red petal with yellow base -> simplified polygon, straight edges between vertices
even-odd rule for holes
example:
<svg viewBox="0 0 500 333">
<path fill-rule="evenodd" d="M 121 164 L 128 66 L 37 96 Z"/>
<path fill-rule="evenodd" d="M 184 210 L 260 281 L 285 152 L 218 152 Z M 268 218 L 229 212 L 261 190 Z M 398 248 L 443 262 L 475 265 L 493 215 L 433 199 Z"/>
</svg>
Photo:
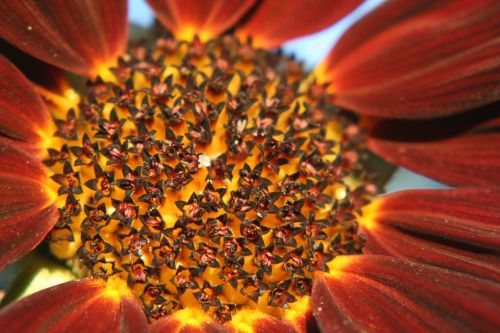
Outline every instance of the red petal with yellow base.
<svg viewBox="0 0 500 333">
<path fill-rule="evenodd" d="M 279 320 L 270 316 L 268 316 L 265 318 L 256 319 L 252 327 L 255 333 L 296 333 L 297 331 L 291 326 L 286 323 Z"/>
<path fill-rule="evenodd" d="M 237 29 L 237 34 L 243 38 L 248 37 L 252 38 L 255 46 L 267 48 L 274 48 L 289 40 L 319 31 L 332 25 L 336 22 L 341 19 L 363 2 L 359 0 L 317 0 L 313 1 L 307 0 L 281 1 L 277 0 L 263 0 L 255 9 L 244 23 Z"/>
<path fill-rule="evenodd" d="M 285 323 L 294 328 L 296 332 L 300 333 L 304 332 L 311 333 L 318 333 L 319 329 L 317 326 L 316 321 L 313 315 L 313 311 L 310 300 L 309 305 L 307 310 L 300 312 L 300 315 L 298 314 L 301 309 L 298 310 L 295 316 L 290 316 L 289 314 L 292 310 L 288 309 L 284 314 L 284 316 L 281 320 Z M 308 296 L 309 300 L 311 298 Z"/>
<path fill-rule="evenodd" d="M 168 332 L 185 333 L 221 333 L 230 332 L 229 329 L 217 323 L 213 322 L 209 322 L 201 323 L 198 325 L 185 324 L 175 318 L 171 316 L 167 316 L 151 324 L 151 333 L 164 333 Z"/>
<path fill-rule="evenodd" d="M 389 162 L 409 169 L 426 176 L 451 185 L 460 186 L 496 186 L 500 185 L 500 133 L 498 129 L 500 124 L 500 104 L 496 103 L 484 108 L 453 116 L 427 120 L 388 120 L 375 125 L 368 137 L 367 144 L 369 149 Z"/>
<path fill-rule="evenodd" d="M 129 291 L 118 288 L 108 286 L 101 280 L 84 279 L 61 284 L 38 292 L 8 306 L 0 311 L 0 326 L 5 333 L 24 332 L 93 332 L 97 333 L 124 332 L 136 333 L 148 332 L 148 323 L 139 303 Z"/>
<path fill-rule="evenodd" d="M 500 2 L 493 0 L 472 1 L 468 0 L 448 1 L 421 0 L 417 1 L 396 0 L 386 2 L 348 30 L 330 53 L 322 68 L 337 97 L 336 104 L 366 114 L 397 118 L 427 118 L 459 112 L 492 102 L 498 99 L 500 88 L 498 81 L 500 70 Z"/>
<path fill-rule="evenodd" d="M 148 2 L 154 10 L 160 21 L 165 27 L 173 32 L 177 38 L 191 40 L 196 34 L 204 41 L 217 36 L 221 34 L 233 26 L 254 4 L 256 0 L 245 0 L 241 1 L 225 0 L 208 1 L 190 0 L 148 0 Z"/>
<path fill-rule="evenodd" d="M 153 333 L 173 332 L 182 333 L 197 332 L 202 333 L 206 332 L 211 333 L 218 333 L 229 332 L 228 328 L 223 326 L 219 323 L 212 319 L 210 315 L 194 304 L 194 307 L 189 307 L 176 311 L 171 314 L 161 318 L 151 324 L 150 328 Z"/>
<path fill-rule="evenodd" d="M 0 270 L 10 263 L 15 261 L 37 246 L 52 228 L 57 220 L 57 213 L 56 208 L 53 204 L 53 198 L 49 191 L 44 184 L 47 178 L 43 165 L 35 158 L 0 141 Z"/>
<path fill-rule="evenodd" d="M 31 0 L 21 1 L 1 1 L 0 7 L 3 17 L 0 23 L 0 33 L 2 37 L 12 44 L 26 52 L 44 61 L 69 71 L 88 76 L 94 75 L 98 68 L 114 62 L 116 57 L 125 51 L 128 37 L 127 4 L 125 0 L 85 0 L 75 1 L 53 0 L 39 1 Z"/>
<path fill-rule="evenodd" d="M 272 316 L 256 310 L 246 309 L 241 310 L 234 315 L 232 319 L 223 325 L 213 319 L 205 312 L 197 308 L 184 308 L 151 324 L 151 331 L 154 333 L 173 332 L 181 333 L 203 333 L 207 332 L 212 333 L 247 332 L 264 333 L 297 333 L 291 322 L 281 321 Z"/>
<path fill-rule="evenodd" d="M 44 104 L 40 97 L 33 89 L 31 84 L 18 69 L 5 58 L 0 56 L 0 88 L 0 134 L 1 140 L 7 140 L 12 145 L 26 144 L 35 145 L 41 141 L 40 132 L 50 124 L 51 120 L 50 115 L 46 109 Z M 32 149 L 37 149 L 33 146 Z"/>
<path fill-rule="evenodd" d="M 280 320 L 268 314 L 258 311 L 247 309 L 242 309 L 234 315 L 230 324 L 232 331 L 236 333 L 243 332 L 268 333 L 295 333 L 297 332 L 291 323 L 290 323 L 285 320 Z"/>
<path fill-rule="evenodd" d="M 500 205 L 500 189 L 452 189 L 450 190 L 416 190 L 400 192 L 381 197 L 365 208 L 360 219 L 361 231 L 367 239 L 365 249 L 365 253 L 390 255 L 466 273 L 500 282 Z"/>
<path fill-rule="evenodd" d="M 320 273 L 315 279 L 312 294 L 314 311 L 318 324 L 322 332 L 465 332 L 495 332 L 500 324 L 498 313 L 498 306 L 500 299 L 500 285 L 467 275 L 427 265 L 415 263 L 401 259 L 382 256 L 358 255 L 337 257 L 334 261 L 332 270 L 330 274 Z"/>
</svg>

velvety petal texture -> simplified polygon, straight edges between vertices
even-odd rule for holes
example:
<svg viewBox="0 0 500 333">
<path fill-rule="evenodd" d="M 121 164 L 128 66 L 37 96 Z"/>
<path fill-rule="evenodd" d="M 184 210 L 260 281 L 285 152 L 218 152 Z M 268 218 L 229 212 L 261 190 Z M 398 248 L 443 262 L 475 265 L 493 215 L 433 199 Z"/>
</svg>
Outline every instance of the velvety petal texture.
<svg viewBox="0 0 500 333">
<path fill-rule="evenodd" d="M 500 324 L 498 313 L 498 305 L 500 301 L 500 285 L 467 275 L 427 265 L 411 262 L 401 259 L 382 256 L 358 255 L 337 257 L 334 261 L 332 273 L 328 274 L 320 273 L 315 280 L 312 293 L 314 314 L 322 332 L 492 332 L 497 330 Z"/>
<path fill-rule="evenodd" d="M 500 118 L 500 104 L 497 103 L 481 110 L 474 110 L 467 113 L 438 119 L 417 121 L 399 120 L 387 120 L 375 125 L 368 137 L 367 144 L 369 149 L 389 162 L 409 169 L 444 183 L 457 186 L 500 186 L 500 127 L 498 122 Z"/>
<path fill-rule="evenodd" d="M 0 11 L 4 14 L 0 24 L 0 35 L 15 46 L 46 62 L 76 73 L 86 75 L 94 75 L 98 68 L 114 62 L 116 57 L 125 51 L 128 37 L 127 6 L 126 0 L 82 0 L 78 1 L 48 0 L 43 1 L 32 0 L 0 1 Z"/>
<path fill-rule="evenodd" d="M 191 39 L 194 35 L 198 35 L 202 40 L 207 40 L 221 34 L 233 26 L 254 4 L 256 0 L 220 0 L 210 1 L 188 0 L 147 0 L 156 13 L 158 18 L 163 25 L 174 33 L 178 39 Z"/>
<path fill-rule="evenodd" d="M 353 10 L 363 2 L 359 0 L 317 0 L 313 1 L 307 0 L 282 1 L 278 0 L 262 0 L 259 4 L 237 30 L 237 34 L 241 37 L 251 37 L 257 47 L 273 48 L 278 47 L 283 43 L 291 39 L 299 37 L 319 31 L 332 25 Z"/>
<path fill-rule="evenodd" d="M 3 333 L 26 332 L 71 332 L 78 333 L 82 332 L 109 333 L 135 333 L 148 332 L 148 324 L 146 318 L 138 301 L 128 290 L 115 289 L 115 286 L 108 286 L 101 280 L 83 279 L 62 284 L 38 292 L 8 306 L 0 311 L 0 325 Z"/>
<path fill-rule="evenodd" d="M 46 109 L 44 104 L 40 97 L 33 89 L 32 85 L 16 67 L 5 58 L 0 56 L 0 96 L 0 140 L 9 141 L 11 145 L 24 145 L 26 144 L 34 146 L 41 141 L 40 133 L 50 127 L 51 121 L 50 115 Z"/>
<path fill-rule="evenodd" d="M 54 197 L 45 184 L 48 178 L 43 165 L 35 158 L 0 141 L 0 270 L 10 263 L 15 261 L 37 246 L 44 238 L 57 221 L 57 211 L 54 203 Z"/>
<path fill-rule="evenodd" d="M 348 30 L 336 45 L 321 68 L 326 78 L 331 81 L 337 104 L 362 113 L 387 117 L 406 118 L 426 118 L 455 113 L 489 103 L 498 99 L 500 94 L 500 2 L 493 0 L 472 1 L 468 0 L 448 1 L 420 0 L 416 1 L 392 0 L 386 2 Z"/>
<path fill-rule="evenodd" d="M 361 231 L 366 237 L 365 253 L 374 254 L 381 254 L 404 258 L 474 275 L 500 282 L 500 189 L 451 189 L 449 190 L 415 190 L 399 192 L 378 198 L 363 210 L 363 215 L 360 219 Z"/>
</svg>

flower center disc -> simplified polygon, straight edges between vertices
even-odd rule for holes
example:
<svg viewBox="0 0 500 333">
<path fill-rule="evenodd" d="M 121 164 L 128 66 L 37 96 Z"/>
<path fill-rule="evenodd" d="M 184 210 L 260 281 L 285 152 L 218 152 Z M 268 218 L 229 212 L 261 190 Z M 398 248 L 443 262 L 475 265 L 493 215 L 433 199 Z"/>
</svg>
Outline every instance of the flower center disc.
<svg viewBox="0 0 500 333">
<path fill-rule="evenodd" d="M 198 307 L 223 323 L 240 309 L 256 309 L 279 317 L 300 298 L 310 294 L 314 271 L 328 271 L 328 263 L 338 255 L 360 253 L 362 245 L 354 215 L 366 199 L 364 175 L 358 161 L 359 131 L 352 117 L 336 108 L 322 87 L 306 77 L 300 65 L 291 59 L 243 44 L 233 37 L 227 36 L 203 44 L 196 39 L 190 43 L 161 38 L 151 50 L 141 47 L 134 48 L 120 59 L 117 68 L 89 83 L 78 109 L 56 110 L 56 133 L 50 144 L 45 162 L 52 169 L 59 196 L 59 221 L 50 236 L 52 253 L 67 260 L 84 275 L 105 279 L 123 278 L 143 303 L 145 313 L 152 320 L 186 307 Z"/>
</svg>

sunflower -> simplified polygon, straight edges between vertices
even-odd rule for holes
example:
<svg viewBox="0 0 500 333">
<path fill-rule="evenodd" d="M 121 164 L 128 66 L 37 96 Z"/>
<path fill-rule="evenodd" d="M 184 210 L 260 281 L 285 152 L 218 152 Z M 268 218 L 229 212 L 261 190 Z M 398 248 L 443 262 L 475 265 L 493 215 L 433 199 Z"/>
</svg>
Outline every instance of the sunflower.
<svg viewBox="0 0 500 333">
<path fill-rule="evenodd" d="M 148 0 L 166 30 L 160 37 L 127 45 L 126 1 L 99 1 L 26 0 L 0 2 L 2 38 L 37 59 L 38 69 L 19 65 L 23 73 L 3 55 L 0 59 L 0 270 L 44 243 L 53 257 L 66 265 L 80 278 L 32 294 L 0 310 L 2 332 L 60 331 L 83 332 L 207 332 L 496 331 L 500 325 L 498 310 L 500 303 L 500 159 L 498 98 L 500 94 L 500 5 L 498 1 L 387 1 L 348 30 L 320 66 L 308 74 L 298 62 L 276 50 L 285 41 L 326 28 L 361 4 L 354 0 L 232 1 Z M 440 190 L 409 190 L 381 196 L 381 172 L 370 163 L 375 154 L 396 166 L 403 166 L 454 187 Z M 61 70 L 73 73 L 73 83 L 83 76 L 88 79 L 82 87 L 71 86 Z"/>
</svg>

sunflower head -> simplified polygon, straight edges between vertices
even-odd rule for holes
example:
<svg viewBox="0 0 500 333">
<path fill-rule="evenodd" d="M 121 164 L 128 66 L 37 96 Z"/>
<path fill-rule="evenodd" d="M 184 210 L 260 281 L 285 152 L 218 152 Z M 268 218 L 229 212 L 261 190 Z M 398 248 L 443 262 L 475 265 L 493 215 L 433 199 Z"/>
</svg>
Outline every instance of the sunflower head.
<svg viewBox="0 0 500 333">
<path fill-rule="evenodd" d="M 171 38 L 158 39 L 150 49 L 143 46 L 133 48 L 119 59 L 118 65 L 88 84 L 77 108 L 57 110 L 55 137 L 51 138 L 44 162 L 53 172 L 54 189 L 58 194 L 59 220 L 50 235 L 52 252 L 61 259 L 77 259 L 75 268 L 91 276 L 106 280 L 118 278 L 126 282 L 143 304 L 145 312 L 151 320 L 191 307 L 202 310 L 222 322 L 231 320 L 232 315 L 243 308 L 259 310 L 279 318 L 301 298 L 310 295 L 314 272 L 329 270 L 328 265 L 338 255 L 360 253 L 363 244 L 354 215 L 368 198 L 364 172 L 357 153 L 362 142 L 355 118 L 335 107 L 329 95 L 292 59 L 254 47 L 231 36 L 202 42 L 197 38 L 180 42 Z"/>
<path fill-rule="evenodd" d="M 82 332 L 285 332 L 495 331 L 500 325 L 496 310 L 499 297 L 500 199 L 499 183 L 498 107 L 499 83 L 500 6 L 497 0 L 389 0 L 348 29 L 320 66 L 310 72 L 277 49 L 285 41 L 326 28 L 360 4 L 360 0 L 229 1 L 148 0 L 166 31 L 151 29 L 151 38 L 127 44 L 126 0 L 22 0 L 0 2 L 0 36 L 14 46 L 38 59 L 8 55 L 0 60 L 0 270 L 46 241 L 50 245 L 37 250 L 77 280 L 41 290 L 0 310 L 1 332 L 61 331 Z M 483 187 L 408 191 L 376 197 L 393 166 L 380 161 L 369 150 L 387 160 L 454 186 Z M 15 299 L 15 289 L 11 289 L 2 302 Z M 22 286 L 28 267 L 13 286 Z M 22 72 L 7 59 L 15 59 Z"/>
</svg>

